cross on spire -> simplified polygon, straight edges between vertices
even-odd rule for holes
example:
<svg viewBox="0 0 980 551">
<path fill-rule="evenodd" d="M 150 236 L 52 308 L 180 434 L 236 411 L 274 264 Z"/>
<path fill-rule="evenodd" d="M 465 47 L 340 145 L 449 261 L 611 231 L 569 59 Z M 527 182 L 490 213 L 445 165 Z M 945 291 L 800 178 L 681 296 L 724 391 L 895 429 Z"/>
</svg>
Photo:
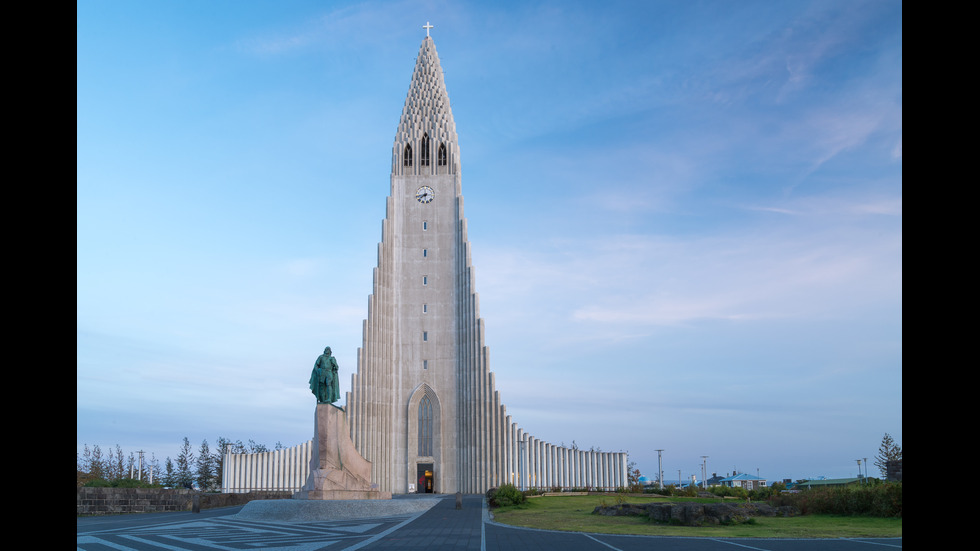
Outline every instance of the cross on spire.
<svg viewBox="0 0 980 551">
<path fill-rule="evenodd" d="M 434 27 L 427 21 L 426 25 L 425 25 L 422 27 L 426 29 L 426 36 L 429 37 L 429 30 Z"/>
</svg>

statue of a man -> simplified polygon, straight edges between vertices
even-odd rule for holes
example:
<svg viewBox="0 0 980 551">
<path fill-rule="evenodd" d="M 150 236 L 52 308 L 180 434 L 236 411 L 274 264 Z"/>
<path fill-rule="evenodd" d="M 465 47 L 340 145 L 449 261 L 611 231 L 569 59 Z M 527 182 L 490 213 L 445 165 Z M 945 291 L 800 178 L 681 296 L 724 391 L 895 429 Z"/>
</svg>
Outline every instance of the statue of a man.
<svg viewBox="0 0 980 551">
<path fill-rule="evenodd" d="M 323 353 L 317 359 L 314 365 L 310 380 L 310 388 L 317 399 L 317 403 L 333 403 L 339 399 L 338 363 L 335 357 L 331 356 L 331 347 L 326 347 Z"/>
</svg>

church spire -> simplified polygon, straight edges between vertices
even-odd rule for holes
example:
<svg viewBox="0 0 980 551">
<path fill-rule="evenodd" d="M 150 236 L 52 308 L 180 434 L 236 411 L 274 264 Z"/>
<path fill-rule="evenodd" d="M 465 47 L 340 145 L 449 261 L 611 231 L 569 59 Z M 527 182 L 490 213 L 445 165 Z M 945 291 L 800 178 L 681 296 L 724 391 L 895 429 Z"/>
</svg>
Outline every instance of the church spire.
<svg viewBox="0 0 980 551">
<path fill-rule="evenodd" d="M 456 130 L 440 62 L 433 40 L 427 35 L 421 45 L 394 141 L 392 174 L 458 174 L 458 146 Z"/>
</svg>

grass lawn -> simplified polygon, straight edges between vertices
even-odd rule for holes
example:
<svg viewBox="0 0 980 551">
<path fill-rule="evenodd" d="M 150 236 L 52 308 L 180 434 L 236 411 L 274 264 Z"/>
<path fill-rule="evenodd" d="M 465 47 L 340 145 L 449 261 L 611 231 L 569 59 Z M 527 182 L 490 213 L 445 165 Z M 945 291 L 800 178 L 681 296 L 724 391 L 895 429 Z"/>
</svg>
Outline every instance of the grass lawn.
<svg viewBox="0 0 980 551">
<path fill-rule="evenodd" d="M 611 517 L 591 514 L 595 507 L 603 503 L 607 505 L 616 504 L 616 496 L 591 495 L 587 496 L 546 496 L 529 499 L 525 505 L 492 509 L 493 519 L 502 524 L 543 529 L 600 533 L 672 536 L 707 537 L 807 538 L 902 537 L 902 518 L 849 517 L 826 515 L 810 515 L 794 517 L 755 517 L 754 523 L 729 526 L 708 525 L 700 527 L 661 525 L 639 517 Z M 630 503 L 643 503 L 657 501 L 681 501 L 676 498 L 630 496 L 625 500 Z"/>
</svg>

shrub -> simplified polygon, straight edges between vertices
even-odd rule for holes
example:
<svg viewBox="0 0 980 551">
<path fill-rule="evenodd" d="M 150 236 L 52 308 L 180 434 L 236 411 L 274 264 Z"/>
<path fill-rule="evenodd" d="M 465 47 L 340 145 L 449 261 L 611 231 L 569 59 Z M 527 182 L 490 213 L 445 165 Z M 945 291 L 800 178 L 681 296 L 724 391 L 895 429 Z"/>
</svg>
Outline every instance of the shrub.
<svg viewBox="0 0 980 551">
<path fill-rule="evenodd" d="M 742 487 L 720 486 L 710 486 L 708 489 L 709 492 L 720 497 L 734 497 L 742 499 L 747 499 L 749 496 L 749 491 Z"/>
<path fill-rule="evenodd" d="M 512 484 L 503 484 L 499 488 L 488 490 L 488 503 L 492 506 L 504 506 L 519 505 L 524 503 L 526 499 L 525 495 Z M 493 495 L 489 494 L 493 491 Z"/>
<path fill-rule="evenodd" d="M 86 487 L 100 487 L 123 488 L 161 488 L 162 486 L 156 483 L 152 484 L 139 480 L 128 478 L 113 479 L 111 482 L 101 478 L 95 478 L 87 481 L 84 485 Z"/>
<path fill-rule="evenodd" d="M 796 494 L 780 493 L 769 498 L 770 505 L 794 505 L 804 514 L 831 514 L 847 516 L 902 517 L 902 484 L 897 482 L 881 484 L 865 484 L 804 490 Z"/>
<path fill-rule="evenodd" d="M 689 484 L 686 488 L 678 489 L 674 495 L 686 497 L 697 497 L 698 493 L 698 488 L 693 484 Z"/>
</svg>

